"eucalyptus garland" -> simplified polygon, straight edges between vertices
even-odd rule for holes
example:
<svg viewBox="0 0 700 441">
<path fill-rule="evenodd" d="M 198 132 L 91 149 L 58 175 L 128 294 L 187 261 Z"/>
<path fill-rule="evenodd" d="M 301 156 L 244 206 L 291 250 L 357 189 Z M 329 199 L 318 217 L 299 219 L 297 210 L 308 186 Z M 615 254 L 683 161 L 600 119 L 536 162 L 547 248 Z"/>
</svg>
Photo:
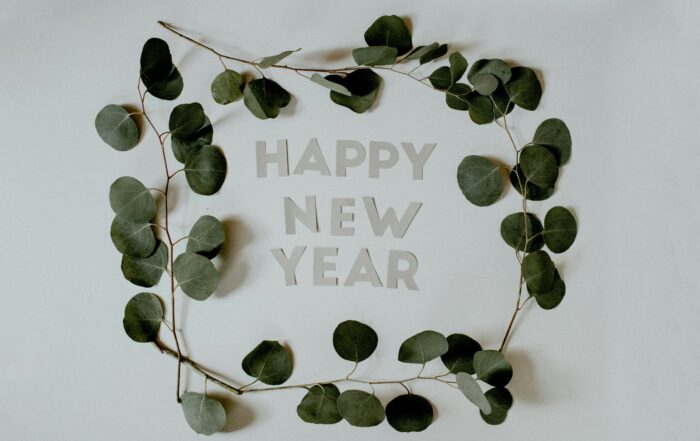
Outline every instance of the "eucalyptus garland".
<svg viewBox="0 0 700 441">
<path fill-rule="evenodd" d="M 220 277 L 212 261 L 226 241 L 221 221 L 208 214 L 198 218 L 184 237 L 174 238 L 169 219 L 170 183 L 182 174 L 193 192 L 211 196 L 222 187 L 228 168 L 223 150 L 213 144 L 213 128 L 200 103 L 181 103 L 172 108 L 167 131 L 156 128 L 145 107 L 147 96 L 170 101 L 177 99 L 183 90 L 183 77 L 173 62 L 167 42 L 151 37 L 142 48 L 138 87 L 139 111 L 131 111 L 121 105 L 109 104 L 99 112 L 94 123 L 100 138 L 114 149 L 127 152 L 141 140 L 140 118 L 151 128 L 163 152 L 163 188 L 148 188 L 135 178 L 126 176 L 116 179 L 109 189 L 109 202 L 115 214 L 110 233 L 114 246 L 122 254 L 121 269 L 126 280 L 145 289 L 157 285 L 165 272 L 169 279 L 169 292 L 165 299 L 150 291 L 134 295 L 125 306 L 123 325 L 127 335 L 136 342 L 152 344 L 159 351 L 177 359 L 176 398 L 190 427 L 199 434 L 213 434 L 225 427 L 227 416 L 223 404 L 205 393 L 208 381 L 236 395 L 295 388 L 304 392 L 296 411 L 302 421 L 317 424 L 333 424 L 344 420 L 356 427 L 376 426 L 385 420 L 399 432 L 423 431 L 434 421 L 433 406 L 427 399 L 411 392 L 412 382 L 424 381 L 457 389 L 476 407 L 487 424 L 503 424 L 514 400 L 507 388 L 514 371 L 503 353 L 518 313 L 533 299 L 545 311 L 558 306 L 565 294 L 565 284 L 549 253 L 562 253 L 572 245 L 577 233 L 577 222 L 569 210 L 559 205 L 548 210 L 543 222 L 527 208 L 527 201 L 542 201 L 553 195 L 560 168 L 570 159 L 572 142 L 567 126 L 560 119 L 547 119 L 540 124 L 529 143 L 517 145 L 509 129 L 507 115 L 517 107 L 531 111 L 537 109 L 543 90 L 532 68 L 510 65 L 501 59 L 481 59 L 470 65 L 460 52 L 448 53 L 448 45 L 436 42 L 414 47 L 408 27 L 399 16 L 381 16 L 363 34 L 367 46 L 354 49 L 351 54 L 357 65 L 343 68 L 295 67 L 281 62 L 299 49 L 253 60 L 226 55 L 160 21 L 160 26 L 216 56 L 223 67 L 210 84 L 213 101 L 224 106 L 240 101 L 258 119 L 273 119 L 290 103 L 291 93 L 266 74 L 274 69 L 292 71 L 329 90 L 330 101 L 362 114 L 374 106 L 382 79 L 378 72 L 396 73 L 443 94 L 447 107 L 465 112 L 476 125 L 494 122 L 504 130 L 513 149 L 513 165 L 506 167 L 483 156 L 466 156 L 457 167 L 457 184 L 468 201 L 477 206 L 493 205 L 504 193 L 506 179 L 521 196 L 521 208 L 501 221 L 500 232 L 505 243 L 514 249 L 520 273 L 514 310 L 499 349 L 486 349 L 467 335 L 457 333 L 447 336 L 429 329 L 407 338 L 398 349 L 398 361 L 418 365 L 414 377 L 379 381 L 354 377 L 358 364 L 374 354 L 379 336 L 370 326 L 353 320 L 341 322 L 332 333 L 332 345 L 338 355 L 349 362 L 352 370 L 343 377 L 306 384 L 285 384 L 292 374 L 292 358 L 288 349 L 277 341 L 262 341 L 242 359 L 242 370 L 253 379 L 246 385 L 223 378 L 184 354 L 179 341 L 175 298 L 181 292 L 195 301 L 204 301 L 215 292 Z M 204 392 L 180 391 L 183 365 L 206 378 Z M 375 395 L 375 387 L 388 384 L 401 385 L 406 391 L 384 405 Z M 440 359 L 446 372 L 436 376 L 422 375 L 427 363 Z M 259 76 L 248 79 L 227 65 L 232 62 L 253 68 Z M 447 56 L 447 63 L 423 78 L 414 73 Z M 168 328 L 175 347 L 161 342 L 162 324 Z M 165 318 L 165 301 L 169 302 L 170 319 Z M 183 240 L 187 243 L 184 251 L 175 249 Z"/>
</svg>

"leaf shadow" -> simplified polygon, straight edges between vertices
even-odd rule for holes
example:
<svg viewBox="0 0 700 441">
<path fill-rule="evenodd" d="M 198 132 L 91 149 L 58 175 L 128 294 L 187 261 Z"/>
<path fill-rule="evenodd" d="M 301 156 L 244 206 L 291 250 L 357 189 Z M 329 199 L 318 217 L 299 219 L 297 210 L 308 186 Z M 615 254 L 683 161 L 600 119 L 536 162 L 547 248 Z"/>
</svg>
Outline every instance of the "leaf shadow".
<svg viewBox="0 0 700 441">
<path fill-rule="evenodd" d="M 221 432 L 229 433 L 241 430 L 255 421 L 255 414 L 252 409 L 243 402 L 243 400 L 237 400 L 229 394 L 221 392 L 210 392 L 206 395 L 221 402 L 224 407 L 227 416 L 225 425 Z"/>
<path fill-rule="evenodd" d="M 231 217 L 223 220 L 222 223 L 224 229 L 225 241 L 224 245 L 218 257 L 221 261 L 220 270 L 220 280 L 219 288 L 214 296 L 221 297 L 235 290 L 243 284 L 248 273 L 249 265 L 242 257 L 243 250 L 253 241 L 254 237 L 249 227 L 239 217 Z"/>
</svg>

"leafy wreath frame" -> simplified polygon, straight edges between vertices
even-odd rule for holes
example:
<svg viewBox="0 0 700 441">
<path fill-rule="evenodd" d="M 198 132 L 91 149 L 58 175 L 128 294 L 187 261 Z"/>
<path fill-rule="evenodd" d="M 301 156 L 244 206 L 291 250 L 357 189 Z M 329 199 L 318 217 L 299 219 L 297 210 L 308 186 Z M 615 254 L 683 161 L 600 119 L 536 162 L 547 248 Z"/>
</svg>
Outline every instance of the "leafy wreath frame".
<svg viewBox="0 0 700 441">
<path fill-rule="evenodd" d="M 141 141 L 141 130 L 135 117 L 142 117 L 155 133 L 161 147 L 166 180 L 163 188 L 147 188 L 134 177 L 120 177 L 110 186 L 110 204 L 115 213 L 110 233 L 116 249 L 123 254 L 121 268 L 127 281 L 148 288 L 158 284 L 164 272 L 170 276 L 170 322 L 165 318 L 162 298 L 145 291 L 128 300 L 122 321 L 127 335 L 134 341 L 153 344 L 160 352 L 178 359 L 176 397 L 192 430 L 207 435 L 221 431 L 226 423 L 226 412 L 221 402 L 206 395 L 206 385 L 209 381 L 234 394 L 299 388 L 307 390 L 296 410 L 300 418 L 308 423 L 331 424 L 344 420 L 357 427 L 376 426 L 385 420 L 400 432 L 423 431 L 433 422 L 433 407 L 426 398 L 412 393 L 407 384 L 414 381 L 435 381 L 457 389 L 480 410 L 481 418 L 488 424 L 503 424 L 514 400 L 506 387 L 514 372 L 503 354 L 517 315 L 532 298 L 544 309 L 554 309 L 565 296 L 565 284 L 544 246 L 554 253 L 562 253 L 572 245 L 577 233 L 577 221 L 566 207 L 551 207 L 542 222 L 527 209 L 527 200 L 540 201 L 552 196 L 560 169 L 571 157 L 571 137 L 567 127 L 559 118 L 542 121 L 530 142 L 518 147 L 509 129 L 506 116 L 516 107 L 535 111 L 543 91 L 533 69 L 510 65 L 499 59 L 477 60 L 467 74 L 468 61 L 458 52 L 450 53 L 448 66 L 439 67 L 422 79 L 413 74 L 417 69 L 447 55 L 448 45 L 436 43 L 414 47 L 411 34 L 403 19 L 394 15 L 376 19 L 364 34 L 367 46 L 351 51 L 357 66 L 335 68 L 296 67 L 279 63 L 298 49 L 251 61 L 224 54 L 163 22 L 158 22 L 164 29 L 216 55 L 224 68 L 211 85 L 213 100 L 224 105 L 243 99 L 245 106 L 259 119 L 275 118 L 291 99 L 290 93 L 262 72 L 267 69 L 290 70 L 330 90 L 330 100 L 359 114 L 373 107 L 381 80 L 375 70 L 395 72 L 445 94 L 446 104 L 454 110 L 467 111 L 471 120 L 479 125 L 494 122 L 504 130 L 515 152 L 515 165 L 506 168 L 511 185 L 521 194 L 521 211 L 503 218 L 500 231 L 505 242 L 512 247 L 521 270 L 515 307 L 498 350 L 484 350 L 479 343 L 464 334 L 443 335 L 434 331 L 423 331 L 405 340 L 399 350 L 398 361 L 421 365 L 418 375 L 400 380 L 369 381 L 352 377 L 359 363 L 373 354 L 379 340 L 375 331 L 367 325 L 350 319 L 339 324 L 333 334 L 333 346 L 340 357 L 355 364 L 346 377 L 305 384 L 284 385 L 293 372 L 290 352 L 277 341 L 263 341 L 242 360 L 243 370 L 255 380 L 238 387 L 182 353 L 176 327 L 175 299 L 178 288 L 194 300 L 205 300 L 217 289 L 218 273 L 212 261 L 225 242 L 222 224 L 213 216 L 200 216 L 187 236 L 173 240 L 169 224 L 168 198 L 171 180 L 183 171 L 191 190 L 204 196 L 216 193 L 223 184 L 228 166 L 222 150 L 212 145 L 213 128 L 200 103 L 180 104 L 171 111 L 168 131 L 160 132 L 147 113 L 145 103 L 147 95 L 166 100 L 176 100 L 183 88 L 183 81 L 165 41 L 151 37 L 142 49 L 138 87 L 140 110 L 134 112 L 115 104 L 104 106 L 94 121 L 100 138 L 118 151 L 130 150 Z M 503 167 L 486 158 L 472 155 L 464 158 L 457 169 L 457 181 L 465 197 L 476 206 L 495 204 L 504 191 Z M 205 392 L 180 392 L 182 365 L 205 377 Z M 374 394 L 374 385 L 399 384 L 407 390 L 384 406 Z M 225 59 L 253 67 L 261 77 L 249 81 L 226 65 Z M 422 376 L 426 363 L 440 357 L 448 372 L 435 376 Z M 175 346 L 174 350 L 158 338 L 162 323 L 169 327 Z M 169 136 L 174 158 L 184 166 L 171 172 L 165 143 Z M 371 387 L 371 393 L 353 388 L 340 393 L 338 383 L 359 383 Z M 152 192 L 161 193 L 163 209 L 162 224 L 157 223 L 158 206 Z M 187 250 L 174 259 L 175 245 L 187 239 Z M 409 71 L 396 69 L 411 60 L 419 63 Z M 152 227 L 160 228 L 166 237 L 158 239 Z M 459 82 L 466 72 L 469 84 Z M 485 393 L 479 383 L 491 386 Z M 268 387 L 252 387 L 260 381 Z M 523 286 L 529 294 L 523 300 Z"/>
</svg>

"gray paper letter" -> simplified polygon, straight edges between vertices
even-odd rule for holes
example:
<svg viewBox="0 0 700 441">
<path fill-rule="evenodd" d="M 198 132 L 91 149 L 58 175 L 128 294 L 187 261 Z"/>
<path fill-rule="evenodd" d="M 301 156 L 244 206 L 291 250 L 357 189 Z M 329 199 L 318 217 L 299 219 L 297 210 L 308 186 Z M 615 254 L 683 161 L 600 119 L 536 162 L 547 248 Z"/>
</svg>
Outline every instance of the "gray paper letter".
<svg viewBox="0 0 700 441">
<path fill-rule="evenodd" d="M 350 226 L 344 227 L 342 222 L 352 222 L 354 219 L 354 212 L 344 212 L 342 207 L 354 207 L 356 201 L 352 198 L 332 198 L 331 203 L 331 234 L 337 236 L 352 236 L 354 233 L 354 227 Z"/>
<path fill-rule="evenodd" d="M 381 287 L 382 285 L 378 275 L 370 257 L 368 250 L 364 248 L 360 250 L 360 251 L 352 267 L 344 284 L 346 286 L 353 286 L 358 282 L 369 282 L 374 287 Z"/>
<path fill-rule="evenodd" d="M 365 160 L 366 154 L 365 148 L 360 142 L 352 140 L 338 140 L 336 150 L 336 176 L 342 177 L 346 177 L 346 171 L 348 167 L 355 167 L 361 164 Z M 351 157 L 348 157 L 348 150 L 355 150 L 355 155 Z"/>
<path fill-rule="evenodd" d="M 385 213 L 380 219 L 380 217 L 373 197 L 363 197 L 363 202 L 369 218 L 373 231 L 376 236 L 383 236 L 389 226 L 394 238 L 403 238 L 416 215 L 422 205 L 422 202 L 411 202 L 400 221 L 397 218 L 396 212 L 393 207 L 388 207 Z"/>
<path fill-rule="evenodd" d="M 284 200 L 285 224 L 286 234 L 296 234 L 296 220 L 300 221 L 312 232 L 319 232 L 316 205 L 316 200 L 315 196 L 305 196 L 305 209 L 303 210 L 289 197 L 285 197 Z"/>
<path fill-rule="evenodd" d="M 288 156 L 287 151 L 287 139 L 277 141 L 277 153 L 267 153 L 266 146 L 266 141 L 256 141 L 257 177 L 267 177 L 267 166 L 271 163 L 277 163 L 278 167 L 278 176 L 288 176 L 289 172 Z"/>
<path fill-rule="evenodd" d="M 309 142 L 302 156 L 294 170 L 294 174 L 302 175 L 306 170 L 317 171 L 323 175 L 327 176 L 331 174 L 326 161 L 321 150 L 317 140 L 313 137 Z"/>
<path fill-rule="evenodd" d="M 407 251 L 390 250 L 389 257 L 387 280 L 387 288 L 397 289 L 398 282 L 399 279 L 403 281 L 407 289 L 412 290 L 418 290 L 414 277 L 418 267 L 418 263 L 415 255 Z M 403 269 L 399 269 L 400 260 L 408 263 L 408 268 Z"/>
<path fill-rule="evenodd" d="M 398 151 L 393 144 L 386 142 L 370 141 L 369 178 L 379 178 L 379 169 L 387 169 L 392 167 L 397 164 L 399 156 Z M 388 152 L 388 158 L 380 159 L 382 150 Z"/>
<path fill-rule="evenodd" d="M 336 267 L 335 262 L 326 261 L 325 258 L 337 256 L 338 252 L 338 248 L 326 247 L 318 247 L 314 249 L 313 276 L 315 286 L 337 286 L 338 282 L 337 277 L 330 276 L 326 276 L 326 271 L 335 271 Z"/>
<path fill-rule="evenodd" d="M 294 247 L 294 249 L 290 258 L 287 258 L 283 250 L 281 249 L 272 249 L 271 252 L 285 273 L 285 284 L 288 286 L 296 285 L 296 280 L 295 271 L 298 265 L 300 259 L 304 253 L 306 247 L 300 246 Z"/>
<path fill-rule="evenodd" d="M 425 144 L 419 153 L 417 153 L 412 143 L 404 143 L 402 145 L 408 157 L 412 164 L 413 170 L 413 180 L 423 180 L 423 168 L 429 157 L 437 144 Z"/>
</svg>

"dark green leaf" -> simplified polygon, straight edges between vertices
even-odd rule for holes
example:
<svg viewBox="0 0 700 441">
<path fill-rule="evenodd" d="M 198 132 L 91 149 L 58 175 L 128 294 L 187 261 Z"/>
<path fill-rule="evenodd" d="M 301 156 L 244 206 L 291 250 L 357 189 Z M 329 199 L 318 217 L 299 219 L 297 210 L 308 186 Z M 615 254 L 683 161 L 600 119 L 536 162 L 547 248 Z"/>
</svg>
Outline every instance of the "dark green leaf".
<svg viewBox="0 0 700 441">
<path fill-rule="evenodd" d="M 334 331 L 333 336 L 333 344 L 334 348 L 340 357 L 348 361 L 359 362 L 364 360 L 371 356 L 377 346 L 378 340 L 376 332 L 370 327 L 357 321 L 352 320 L 348 320 L 339 324 Z"/>
<path fill-rule="evenodd" d="M 213 139 L 213 128 L 208 117 L 205 116 L 205 121 L 203 126 L 192 135 L 184 139 L 177 136 L 171 136 L 171 147 L 174 155 L 177 160 L 184 164 L 187 158 L 192 152 L 200 150 L 203 146 L 211 144 Z"/>
<path fill-rule="evenodd" d="M 249 110 L 257 117 L 261 119 L 276 118 L 279 114 L 281 109 L 287 106 L 291 100 L 291 96 L 288 91 L 272 80 L 265 78 L 256 79 L 248 83 L 244 92 L 244 103 Z"/>
<path fill-rule="evenodd" d="M 474 374 L 473 357 L 476 352 L 482 349 L 480 344 L 468 336 L 461 334 L 453 334 L 447 337 L 448 347 L 448 351 L 440 357 L 450 373 L 465 372 L 469 374 Z"/>
<path fill-rule="evenodd" d="M 148 223 L 133 223 L 118 216 L 116 216 L 111 224 L 110 235 L 114 245 L 119 252 L 130 257 L 145 257 L 149 256 L 154 252 L 156 245 L 156 239 L 150 224 Z"/>
<path fill-rule="evenodd" d="M 225 239 L 223 226 L 217 218 L 209 215 L 204 215 L 197 220 L 191 229 L 188 238 L 186 251 L 189 253 L 196 253 L 210 259 L 216 256 L 222 248 Z"/>
<path fill-rule="evenodd" d="M 337 75 L 330 75 L 325 78 L 328 80 L 337 83 L 347 88 L 350 92 L 351 96 L 344 95 L 335 91 L 331 91 L 330 96 L 331 100 L 337 104 L 348 108 L 356 113 L 363 113 L 371 108 L 376 99 L 381 81 L 381 77 L 369 69 L 357 69 L 344 77 Z"/>
<path fill-rule="evenodd" d="M 528 181 L 542 188 L 553 188 L 558 177 L 559 170 L 556 158 L 547 148 L 536 144 L 525 147 L 521 152 L 519 157 L 520 161 L 519 164 Z"/>
<path fill-rule="evenodd" d="M 503 191 L 503 180 L 501 174 L 500 166 L 488 159 L 480 156 L 472 155 L 464 158 L 460 164 L 458 169 L 457 178 L 460 189 L 466 198 L 472 203 L 478 206 L 487 206 L 493 204 L 499 198 Z"/>
<path fill-rule="evenodd" d="M 456 376 L 457 383 L 459 388 L 468 400 L 478 407 L 483 412 L 487 414 L 491 412 L 490 405 L 481 388 L 475 379 L 471 375 L 464 372 L 459 372 Z"/>
<path fill-rule="evenodd" d="M 328 80 L 324 77 L 318 73 L 314 73 L 310 78 L 311 81 L 333 91 L 346 96 L 352 96 L 351 92 L 344 86 L 338 83 Z"/>
<path fill-rule="evenodd" d="M 461 83 L 457 83 L 452 85 L 447 89 L 446 94 L 446 102 L 449 107 L 456 110 L 464 111 L 468 110 L 469 106 L 468 100 L 468 96 L 472 89 L 468 85 Z"/>
<path fill-rule="evenodd" d="M 372 66 L 381 65 L 389 65 L 395 62 L 397 54 L 396 48 L 388 46 L 372 46 L 370 47 L 358 48 L 353 50 L 352 53 L 353 58 L 358 65 Z"/>
<path fill-rule="evenodd" d="M 364 35 L 365 40 L 368 46 L 389 46 L 397 49 L 397 55 L 402 55 L 408 53 L 412 47 L 412 39 L 409 29 L 401 18 L 395 15 L 383 16 L 377 19 L 367 30 Z"/>
<path fill-rule="evenodd" d="M 243 97 L 243 91 L 245 86 L 245 82 L 242 76 L 234 70 L 227 69 L 216 76 L 211 85 L 211 91 L 214 101 L 220 104 L 225 105 L 236 101 Z"/>
<path fill-rule="evenodd" d="M 226 159 L 220 149 L 214 146 L 204 146 L 199 150 L 194 152 L 187 157 L 184 168 L 187 181 L 191 189 L 195 192 L 202 195 L 210 195 L 216 193 L 224 183 L 227 171 L 227 164 Z"/>
<path fill-rule="evenodd" d="M 514 109 L 514 105 L 511 101 L 503 86 L 501 85 L 492 93 L 490 97 L 492 101 L 493 107 L 494 116 L 497 118 L 503 117 L 503 116 L 508 114 Z"/>
<path fill-rule="evenodd" d="M 290 50 L 284 51 L 272 56 L 265 57 L 260 61 L 257 64 L 258 67 L 264 69 L 271 67 L 290 55 L 296 52 L 302 50 L 299 48 L 295 50 Z"/>
<path fill-rule="evenodd" d="M 170 73 L 164 80 L 158 81 L 152 81 L 142 75 L 142 79 L 147 89 L 148 93 L 157 98 L 165 100 L 175 100 L 181 93 L 184 86 L 182 77 L 176 67 L 172 66 Z"/>
<path fill-rule="evenodd" d="M 494 76 L 499 80 L 501 84 L 507 84 L 511 77 L 511 70 L 507 63 L 499 59 L 482 59 L 475 62 L 472 66 L 467 76 L 470 82 L 474 83 L 475 77 L 481 74 L 490 74 Z"/>
<path fill-rule="evenodd" d="M 193 135 L 204 125 L 206 118 L 201 103 L 196 103 L 180 104 L 173 108 L 169 118 L 169 128 L 171 136 L 174 136 L 185 139 Z"/>
<path fill-rule="evenodd" d="M 569 130 L 565 123 L 559 119 L 553 118 L 543 121 L 538 127 L 533 138 L 533 143 L 542 145 L 549 149 L 556 158 L 559 165 L 563 165 L 569 161 L 571 153 L 572 141 Z"/>
<path fill-rule="evenodd" d="M 341 393 L 337 400 L 337 408 L 340 415 L 350 424 L 357 427 L 369 427 L 378 425 L 384 420 L 385 416 L 384 408 L 379 400 L 375 396 L 363 391 L 357 390 L 348 390 Z"/>
<path fill-rule="evenodd" d="M 194 300 L 205 300 L 216 290 L 219 280 L 219 276 L 217 271 L 213 264 L 205 257 L 194 253 L 185 252 L 176 258 L 173 265 L 173 273 L 182 291 Z"/>
<path fill-rule="evenodd" d="M 451 84 L 453 84 L 460 80 L 466 71 L 468 64 L 466 59 L 458 52 L 454 52 L 449 57 L 451 80 Z"/>
<path fill-rule="evenodd" d="M 511 169 L 509 176 L 511 184 L 518 192 L 522 194 L 521 185 L 525 186 L 526 199 L 535 201 L 539 201 L 547 199 L 554 193 L 554 188 L 542 188 L 537 186 L 530 182 L 528 182 L 519 165 Z"/>
<path fill-rule="evenodd" d="M 386 411 L 386 417 L 389 424 L 396 430 L 400 432 L 420 432 L 427 428 L 433 421 L 433 411 L 432 406 L 428 400 L 421 396 L 413 394 L 407 394 L 396 397 L 387 404 Z"/>
<path fill-rule="evenodd" d="M 155 341 L 157 337 L 160 325 L 164 313 L 160 299 L 155 294 L 143 292 L 136 295 L 130 299 L 125 308 L 123 322 L 124 329 L 128 336 L 134 341 L 142 343 Z"/>
<path fill-rule="evenodd" d="M 121 262 L 121 269 L 124 276 L 127 280 L 136 285 L 144 287 L 151 287 L 156 285 L 159 281 L 166 267 L 168 256 L 168 251 L 166 245 L 160 241 L 154 252 L 150 256 L 143 258 L 135 258 L 124 255 Z"/>
<path fill-rule="evenodd" d="M 513 372 L 511 365 L 503 356 L 501 352 L 493 350 L 484 350 L 477 352 L 474 356 L 474 365 L 478 380 L 488 383 L 493 386 L 504 386 L 508 384 L 512 378 Z"/>
<path fill-rule="evenodd" d="M 512 75 L 510 80 L 505 86 L 506 91 L 513 102 L 520 107 L 527 110 L 535 110 L 539 103 L 542 93 L 541 85 L 535 73 L 532 69 L 524 67 L 516 67 L 512 69 Z"/>
<path fill-rule="evenodd" d="M 468 95 L 467 99 L 469 103 L 469 114 L 472 121 L 477 124 L 488 124 L 494 120 L 494 110 L 493 103 L 489 97 L 481 95 L 475 92 Z"/>
<path fill-rule="evenodd" d="M 497 78 L 493 75 L 486 73 L 481 73 L 476 75 L 471 82 L 475 90 L 482 95 L 489 95 L 493 93 L 499 87 L 499 82 Z"/>
<path fill-rule="evenodd" d="M 451 79 L 451 75 L 450 68 L 446 66 L 442 66 L 435 70 L 428 78 L 434 88 L 440 90 L 445 90 L 449 88 L 452 83 Z"/>
<path fill-rule="evenodd" d="M 242 361 L 242 367 L 246 374 L 268 385 L 278 385 L 283 383 L 288 380 L 292 373 L 292 361 L 289 353 L 278 341 L 273 341 L 265 340 L 255 347 Z"/>
<path fill-rule="evenodd" d="M 565 296 L 566 289 L 565 284 L 561 278 L 558 271 L 555 268 L 555 272 L 552 287 L 548 292 L 536 293 L 530 292 L 529 287 L 528 290 L 532 296 L 533 294 L 539 306 L 546 310 L 552 309 L 559 305 Z"/>
<path fill-rule="evenodd" d="M 155 216 L 156 210 L 156 205 L 155 200 L 150 191 L 139 181 L 132 177 L 124 176 L 115 180 L 110 187 L 109 197 L 110 201 L 110 205 L 116 215 L 131 222 L 142 223 L 148 222 Z"/>
<path fill-rule="evenodd" d="M 102 140 L 113 148 L 119 151 L 126 151 L 131 149 L 137 145 L 140 139 L 140 134 L 137 123 L 127 110 L 120 106 L 114 104 L 110 104 L 101 109 L 97 115 L 95 121 L 95 126 L 98 133 Z"/>
<path fill-rule="evenodd" d="M 507 389 L 500 387 L 489 389 L 485 394 L 486 398 L 491 406 L 491 413 L 487 414 L 480 412 L 482 418 L 487 424 L 496 425 L 503 423 L 507 416 L 508 411 L 512 405 L 513 401 L 512 395 L 510 393 Z"/>
<path fill-rule="evenodd" d="M 422 65 L 432 61 L 443 56 L 447 53 L 448 48 L 448 44 L 441 44 L 441 45 L 427 52 L 420 57 L 419 63 Z"/>
<path fill-rule="evenodd" d="M 321 384 L 312 386 L 297 407 L 297 413 L 300 418 L 307 423 L 320 424 L 334 424 L 342 420 L 337 408 L 337 399 L 340 393 L 337 387 L 333 384 Z"/>
<path fill-rule="evenodd" d="M 172 57 L 170 53 L 168 44 L 164 40 L 157 38 L 151 38 L 144 44 L 140 59 L 140 70 L 141 76 L 147 78 L 153 82 L 161 81 L 167 78 L 172 69 Z"/>
<path fill-rule="evenodd" d="M 409 338 L 402 343 L 399 350 L 398 360 L 405 363 L 423 364 L 429 361 L 439 357 L 448 351 L 448 343 L 446 338 L 441 334 L 434 331 L 428 330 L 419 333 Z"/>
<path fill-rule="evenodd" d="M 571 212 L 562 206 L 557 206 L 550 209 L 545 216 L 544 240 L 548 248 L 555 253 L 561 253 L 567 250 L 573 243 L 577 234 L 577 224 L 575 219 Z"/>
<path fill-rule="evenodd" d="M 523 276 L 529 290 L 534 293 L 541 293 L 548 292 L 552 289 L 555 271 L 555 266 L 548 254 L 544 251 L 540 250 L 526 255 L 522 264 L 522 270 Z"/>
<path fill-rule="evenodd" d="M 187 422 L 196 433 L 206 435 L 211 435 L 222 430 L 226 423 L 226 412 L 222 404 L 218 401 L 199 393 L 187 392 L 181 396 L 181 405 Z"/>
<path fill-rule="evenodd" d="M 525 216 L 523 212 L 511 214 L 504 218 L 501 224 L 500 231 L 503 240 L 510 246 L 521 251 L 532 252 L 541 249 L 544 245 L 544 240 L 542 234 L 543 227 L 540 221 L 534 214 L 530 213 Z M 527 241 L 527 249 L 524 248 Z"/>
<path fill-rule="evenodd" d="M 413 60 L 420 59 L 424 55 L 431 51 L 436 49 L 440 46 L 438 42 L 434 42 L 429 45 L 415 47 L 410 53 L 410 54 L 405 57 L 404 60 Z"/>
</svg>

